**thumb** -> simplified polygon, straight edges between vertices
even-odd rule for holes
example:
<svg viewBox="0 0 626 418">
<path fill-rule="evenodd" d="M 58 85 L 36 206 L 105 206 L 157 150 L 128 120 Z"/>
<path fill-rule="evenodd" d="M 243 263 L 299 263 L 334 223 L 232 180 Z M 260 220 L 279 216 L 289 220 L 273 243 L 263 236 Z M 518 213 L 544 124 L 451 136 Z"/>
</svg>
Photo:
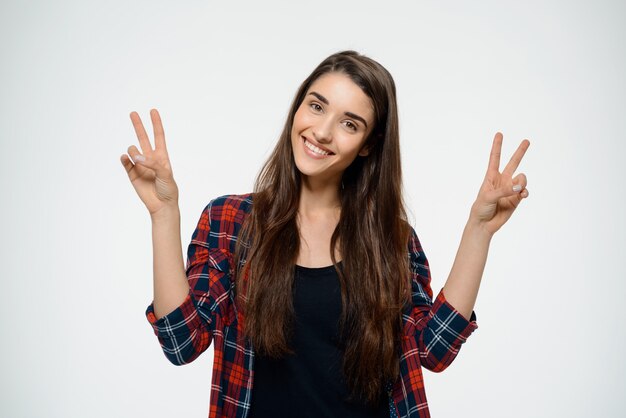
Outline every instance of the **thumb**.
<svg viewBox="0 0 626 418">
<path fill-rule="evenodd" d="M 172 177 L 172 172 L 171 168 L 168 163 L 167 166 L 153 157 L 153 155 L 144 155 L 138 154 L 132 157 L 136 165 L 147 168 L 152 169 L 155 173 L 157 178 L 164 179 L 168 179 Z"/>
<path fill-rule="evenodd" d="M 506 184 L 499 188 L 491 191 L 488 196 L 490 200 L 495 201 L 499 200 L 501 198 L 509 197 L 515 195 L 519 195 L 526 188 L 527 182 L 526 176 L 522 173 L 520 173 L 511 180 L 511 182 L 507 182 Z"/>
</svg>

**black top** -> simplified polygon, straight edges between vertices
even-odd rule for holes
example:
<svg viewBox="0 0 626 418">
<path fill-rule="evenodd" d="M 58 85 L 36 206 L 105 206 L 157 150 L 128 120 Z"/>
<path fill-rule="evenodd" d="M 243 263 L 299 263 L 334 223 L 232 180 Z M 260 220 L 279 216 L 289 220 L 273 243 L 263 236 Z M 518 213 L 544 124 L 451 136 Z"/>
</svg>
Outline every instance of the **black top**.
<svg viewBox="0 0 626 418">
<path fill-rule="evenodd" d="M 269 359 L 256 352 L 254 359 L 254 376 L 250 416 L 254 418 L 301 417 L 312 417 L 389 418 L 388 397 L 384 389 L 378 407 L 374 410 L 366 406 L 364 402 L 347 402 L 349 391 L 343 378 L 342 365 L 343 352 L 339 345 L 339 331 L 338 324 L 342 305 L 339 278 L 334 266 L 311 268 L 296 265 L 294 285 L 294 306 L 296 317 L 294 333 L 290 347 L 297 353 L 278 360 Z"/>
</svg>

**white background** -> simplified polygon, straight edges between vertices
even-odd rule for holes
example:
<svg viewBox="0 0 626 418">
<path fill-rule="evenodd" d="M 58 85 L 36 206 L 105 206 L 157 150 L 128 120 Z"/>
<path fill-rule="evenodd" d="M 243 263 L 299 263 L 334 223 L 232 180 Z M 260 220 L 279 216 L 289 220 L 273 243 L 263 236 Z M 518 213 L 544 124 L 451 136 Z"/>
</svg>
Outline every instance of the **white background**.
<svg viewBox="0 0 626 418">
<path fill-rule="evenodd" d="M 136 139 L 128 114 L 137 110 L 151 132 L 148 110 L 155 106 L 161 113 L 180 198 L 184 252 L 201 212 L 209 200 L 222 194 L 250 192 L 257 172 L 274 145 L 297 86 L 324 57 L 342 49 L 355 49 L 381 62 L 394 76 L 398 90 L 405 189 L 413 223 L 431 264 L 434 294 L 443 286 L 457 250 L 461 233 L 486 169 L 494 132 L 504 132 L 502 168 L 523 138 L 532 143 L 518 171 L 527 174 L 530 195 L 493 239 L 476 307 L 479 326 L 450 367 L 440 375 L 424 370 L 429 407 L 434 417 L 619 417 L 625 411 L 625 270 L 622 257 L 626 242 L 624 212 L 626 129 L 626 6 L 621 1 L 429 1 L 409 2 L 351 1 L 282 2 L 132 1 L 2 1 L 0 8 L 0 167 L 2 264 L 0 272 L 1 368 L 0 416 L 12 417 L 207 417 L 213 348 L 190 365 L 175 367 L 166 360 L 143 312 L 152 299 L 152 256 L 150 219 L 118 159 Z"/>
</svg>

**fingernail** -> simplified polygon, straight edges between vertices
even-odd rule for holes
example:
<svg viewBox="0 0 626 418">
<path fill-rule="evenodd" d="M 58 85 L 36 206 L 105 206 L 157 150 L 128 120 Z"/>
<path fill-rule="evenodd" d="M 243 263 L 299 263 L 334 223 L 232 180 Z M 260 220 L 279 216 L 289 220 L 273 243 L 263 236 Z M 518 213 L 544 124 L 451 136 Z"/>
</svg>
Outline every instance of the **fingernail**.
<svg viewBox="0 0 626 418">
<path fill-rule="evenodd" d="M 135 161 L 138 161 L 145 162 L 145 160 L 146 160 L 144 156 L 140 155 L 137 155 L 133 157 L 134 162 Z"/>
<path fill-rule="evenodd" d="M 513 191 L 515 192 L 519 192 L 521 189 L 521 185 L 514 185 L 513 187 Z"/>
</svg>

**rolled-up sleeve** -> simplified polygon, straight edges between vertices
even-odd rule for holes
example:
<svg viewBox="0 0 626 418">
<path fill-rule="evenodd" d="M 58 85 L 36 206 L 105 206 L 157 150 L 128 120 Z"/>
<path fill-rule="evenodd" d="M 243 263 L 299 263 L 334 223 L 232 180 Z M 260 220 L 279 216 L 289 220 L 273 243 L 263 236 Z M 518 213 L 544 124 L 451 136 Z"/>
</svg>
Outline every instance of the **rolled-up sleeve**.
<svg viewBox="0 0 626 418">
<path fill-rule="evenodd" d="M 229 220 L 222 220 L 220 216 L 223 211 L 222 201 L 218 198 L 211 201 L 203 210 L 187 250 L 186 273 L 190 288 L 189 293 L 181 304 L 175 310 L 160 318 L 155 318 L 153 301 L 146 309 L 145 315 L 158 339 L 165 356 L 175 365 L 183 365 L 193 361 L 210 346 L 217 316 L 221 316 L 230 300 L 231 281 L 230 276 L 230 253 L 227 246 L 221 238 L 220 228 Z"/>
<path fill-rule="evenodd" d="M 476 314 L 472 311 L 470 318 L 466 318 L 448 302 L 442 289 L 433 302 L 432 298 L 431 279 L 429 265 L 416 233 L 412 230 L 409 246 L 409 253 L 411 269 L 412 297 L 412 307 L 408 321 L 409 327 L 408 334 L 417 340 L 417 345 L 422 366 L 434 372 L 440 372 L 446 369 L 456 357 L 462 345 L 477 327 Z"/>
</svg>

